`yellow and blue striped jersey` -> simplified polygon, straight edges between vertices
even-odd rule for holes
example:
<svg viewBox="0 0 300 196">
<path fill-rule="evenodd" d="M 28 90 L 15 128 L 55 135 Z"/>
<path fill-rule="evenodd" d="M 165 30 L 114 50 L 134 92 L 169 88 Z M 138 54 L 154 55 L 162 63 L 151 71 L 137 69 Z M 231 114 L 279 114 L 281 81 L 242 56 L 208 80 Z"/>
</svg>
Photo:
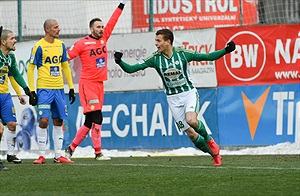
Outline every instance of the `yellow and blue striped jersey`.
<svg viewBox="0 0 300 196">
<path fill-rule="evenodd" d="M 34 88 L 34 77 L 33 77 L 34 68 L 37 67 L 37 75 L 38 75 L 36 87 L 39 89 L 43 88 L 48 89 L 64 89 L 64 83 L 62 73 L 64 71 L 67 80 L 70 88 L 74 88 L 72 80 L 71 73 L 68 61 L 68 57 L 65 44 L 61 41 L 55 38 L 53 43 L 46 42 L 44 38 L 38 41 L 32 49 L 31 54 L 28 70 L 28 77 L 29 87 L 33 92 Z"/>
</svg>

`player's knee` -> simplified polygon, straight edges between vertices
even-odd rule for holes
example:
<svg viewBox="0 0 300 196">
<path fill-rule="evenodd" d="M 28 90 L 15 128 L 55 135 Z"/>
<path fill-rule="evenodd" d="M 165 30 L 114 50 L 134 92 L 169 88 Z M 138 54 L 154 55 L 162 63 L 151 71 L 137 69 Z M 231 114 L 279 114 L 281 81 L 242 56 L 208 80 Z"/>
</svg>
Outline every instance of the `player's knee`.
<svg viewBox="0 0 300 196">
<path fill-rule="evenodd" d="M 197 113 L 195 112 L 187 112 L 186 115 L 186 121 L 188 125 L 194 128 L 197 128 L 198 124 Z"/>
<path fill-rule="evenodd" d="M 44 129 L 48 127 L 48 123 L 49 119 L 47 118 L 41 118 L 39 121 L 39 127 Z"/>
<path fill-rule="evenodd" d="M 86 116 L 85 122 L 84 125 L 89 128 L 93 127 L 92 126 L 92 123 L 99 124 L 101 125 L 103 120 L 102 113 L 100 109 L 99 111 L 95 111 L 87 113 Z"/>
<path fill-rule="evenodd" d="M 16 131 L 16 122 L 8 122 L 6 123 L 7 125 L 8 130 L 12 131 Z"/>
<path fill-rule="evenodd" d="M 195 129 L 198 125 L 198 120 L 193 118 L 187 118 L 186 120 L 188 124 L 192 127 L 195 127 Z"/>
<path fill-rule="evenodd" d="M 0 133 L 1 135 L 4 131 L 4 125 L 3 127 L 2 123 L 0 123 Z"/>
<path fill-rule="evenodd" d="M 54 118 L 53 121 L 53 125 L 58 126 L 62 126 L 63 122 L 63 120 L 58 118 Z"/>
<path fill-rule="evenodd" d="M 92 126 L 92 122 L 93 124 L 92 118 L 89 112 L 87 115 L 86 113 L 86 116 L 84 124 L 87 128 L 91 128 Z"/>
<path fill-rule="evenodd" d="M 93 112 L 92 116 L 93 120 L 94 123 L 97 124 L 101 125 L 103 120 L 102 113 L 102 111 L 101 110 Z"/>
</svg>

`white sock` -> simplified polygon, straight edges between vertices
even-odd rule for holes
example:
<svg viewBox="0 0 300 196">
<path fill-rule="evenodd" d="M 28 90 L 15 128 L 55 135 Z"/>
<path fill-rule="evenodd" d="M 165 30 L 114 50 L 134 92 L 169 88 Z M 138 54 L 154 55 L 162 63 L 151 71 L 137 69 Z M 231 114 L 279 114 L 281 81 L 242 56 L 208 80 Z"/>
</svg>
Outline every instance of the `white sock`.
<svg viewBox="0 0 300 196">
<path fill-rule="evenodd" d="M 7 129 L 7 136 L 6 138 L 7 142 L 6 140 L 7 144 L 7 153 L 8 155 L 12 155 L 14 154 L 15 142 L 16 137 L 16 133 L 15 131 L 11 131 Z"/>
<path fill-rule="evenodd" d="M 38 146 L 40 153 L 40 155 L 45 157 L 45 153 L 47 144 L 47 128 L 40 128 L 38 125 L 36 131 L 37 136 L 37 140 Z"/>
<path fill-rule="evenodd" d="M 61 156 L 61 152 L 63 143 L 63 133 L 62 126 L 53 126 L 53 135 L 52 133 L 54 145 L 55 158 L 59 158 Z"/>
</svg>

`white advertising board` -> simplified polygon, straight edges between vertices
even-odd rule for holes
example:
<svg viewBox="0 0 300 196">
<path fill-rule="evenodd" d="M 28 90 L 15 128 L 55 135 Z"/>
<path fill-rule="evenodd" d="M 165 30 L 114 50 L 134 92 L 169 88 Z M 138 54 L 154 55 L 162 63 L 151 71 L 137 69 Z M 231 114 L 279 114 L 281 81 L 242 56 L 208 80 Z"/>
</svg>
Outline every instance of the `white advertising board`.
<svg viewBox="0 0 300 196">
<path fill-rule="evenodd" d="M 163 89 L 162 82 L 155 70 L 150 68 L 131 74 L 124 73 L 121 69 L 114 61 L 113 55 L 114 51 L 122 51 L 124 54 L 122 59 L 128 63 L 133 64 L 137 63 L 142 59 L 150 55 L 156 51 L 155 42 L 155 32 L 151 32 L 149 33 L 124 34 L 112 35 L 108 42 L 108 73 L 109 79 L 105 83 L 105 91 L 109 92 L 122 91 L 156 90 L 160 90 Z M 174 46 L 181 46 L 185 48 L 191 49 L 201 53 L 207 53 L 215 51 L 216 29 L 202 29 L 200 30 L 174 31 L 174 36 L 175 34 Z M 209 62 L 204 61 L 200 62 L 191 62 L 189 68 L 196 87 L 216 87 L 217 85 L 215 62 Z M 36 41 L 25 42 L 17 43 L 15 53 L 17 60 L 19 69 L 26 82 L 27 80 L 27 69 L 30 56 L 30 52 Z M 70 62 L 71 68 L 72 68 L 73 80 L 77 92 L 77 86 L 81 69 L 81 63 L 79 58 Z M 64 41 L 68 47 L 75 43 L 76 39 L 65 39 Z M 15 95 L 15 93 L 11 87 L 12 94 Z M 68 92 L 68 87 L 66 86 L 65 91 Z"/>
</svg>

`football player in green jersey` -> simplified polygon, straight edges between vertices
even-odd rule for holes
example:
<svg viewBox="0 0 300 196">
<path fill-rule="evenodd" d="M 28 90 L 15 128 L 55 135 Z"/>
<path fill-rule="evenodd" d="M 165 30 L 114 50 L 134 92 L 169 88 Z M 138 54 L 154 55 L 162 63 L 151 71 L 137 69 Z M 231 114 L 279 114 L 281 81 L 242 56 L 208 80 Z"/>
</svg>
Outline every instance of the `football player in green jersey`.
<svg viewBox="0 0 300 196">
<path fill-rule="evenodd" d="M 7 126 L 8 130 L 6 136 L 7 148 L 7 161 L 14 163 L 21 163 L 22 161 L 18 159 L 14 153 L 16 133 L 16 115 L 14 106 L 11 95 L 9 91 L 8 80 L 10 80 L 17 94 L 21 104 L 26 104 L 26 100 L 21 96 L 21 92 L 19 90 L 19 86 L 22 87 L 26 95 L 28 95 L 30 100 L 34 100 L 35 98 L 31 93 L 27 85 L 19 71 L 17 67 L 17 63 L 16 58 L 13 52 L 16 48 L 15 49 L 15 45 L 17 41 L 15 36 L 12 31 L 5 29 L 0 28 L 1 33 L 0 54 L 0 118 L 3 124 Z"/>
<path fill-rule="evenodd" d="M 192 61 L 211 61 L 216 60 L 229 53 L 235 50 L 235 44 L 233 41 L 229 42 L 225 48 L 207 54 L 199 53 L 193 50 L 190 50 L 179 47 L 173 47 L 174 36 L 172 31 L 168 29 L 161 29 L 156 32 L 155 44 L 158 50 L 148 57 L 142 60 L 138 63 L 132 65 L 125 62 L 121 59 L 123 54 L 119 52 L 114 53 L 115 62 L 127 73 L 132 73 L 149 67 L 153 68 L 157 71 L 163 82 L 165 92 L 167 96 L 167 101 L 177 126 L 181 131 L 185 131 L 190 139 L 196 147 L 204 152 L 208 153 L 212 156 L 214 161 L 213 166 L 222 166 L 222 159 L 219 153 L 220 149 L 218 145 L 214 140 L 207 132 L 203 122 L 202 122 L 196 118 L 200 110 L 199 95 L 191 79 L 188 68 L 188 63 Z"/>
</svg>

